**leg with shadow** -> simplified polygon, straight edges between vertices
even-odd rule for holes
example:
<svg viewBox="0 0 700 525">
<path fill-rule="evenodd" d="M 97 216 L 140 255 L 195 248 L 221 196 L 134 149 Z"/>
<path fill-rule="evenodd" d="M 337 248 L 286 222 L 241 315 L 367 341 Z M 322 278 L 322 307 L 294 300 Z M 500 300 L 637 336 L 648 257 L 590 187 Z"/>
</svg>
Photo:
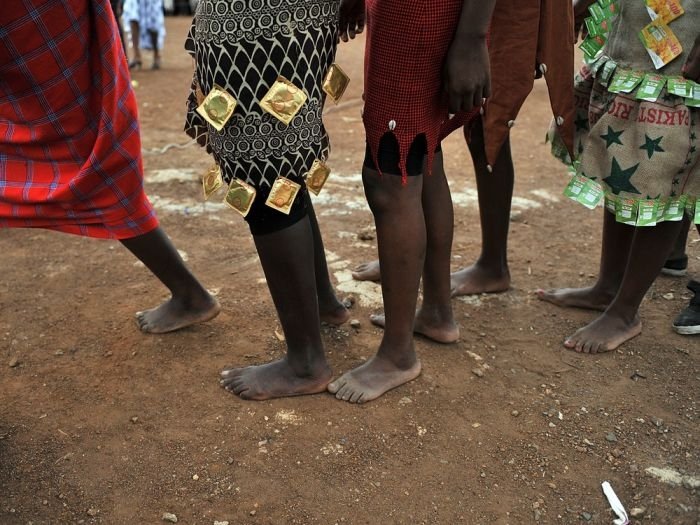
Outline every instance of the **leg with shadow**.
<svg viewBox="0 0 700 525">
<path fill-rule="evenodd" d="M 164 333 L 174 331 L 195 323 L 208 321 L 216 316 L 220 310 L 219 304 L 190 272 L 170 240 L 162 229 L 159 227 L 146 234 L 121 241 L 123 245 L 137 257 L 171 292 L 172 298 L 156 308 L 136 313 L 137 321 L 142 331 L 150 333 Z"/>
</svg>

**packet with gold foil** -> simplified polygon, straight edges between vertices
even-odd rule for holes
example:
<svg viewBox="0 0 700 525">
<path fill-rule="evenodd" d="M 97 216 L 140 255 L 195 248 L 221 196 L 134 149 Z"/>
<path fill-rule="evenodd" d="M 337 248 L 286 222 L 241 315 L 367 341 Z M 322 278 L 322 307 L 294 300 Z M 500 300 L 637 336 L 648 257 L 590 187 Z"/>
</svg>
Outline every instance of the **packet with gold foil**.
<svg viewBox="0 0 700 525">
<path fill-rule="evenodd" d="M 307 187 L 313 194 L 318 196 L 326 182 L 331 172 L 327 165 L 320 160 L 315 160 L 306 177 L 306 183 Z"/>
<path fill-rule="evenodd" d="M 285 177 L 279 176 L 273 184 L 267 200 L 265 204 L 270 207 L 288 215 L 290 212 L 295 199 L 301 188 L 299 184 Z"/>
<path fill-rule="evenodd" d="M 685 12 L 680 0 L 645 0 L 649 14 L 653 20 L 660 18 L 663 22 L 667 24 L 684 14 Z"/>
<path fill-rule="evenodd" d="M 218 131 L 221 131 L 226 123 L 234 112 L 237 102 L 234 97 L 221 87 L 216 84 L 197 108 L 197 112 Z"/>
<path fill-rule="evenodd" d="M 206 200 L 213 194 L 221 188 L 224 184 L 221 171 L 219 165 L 213 164 L 203 176 L 202 179 L 204 198 Z"/>
<path fill-rule="evenodd" d="M 677 37 L 668 25 L 664 23 L 661 19 L 656 19 L 644 28 L 639 34 L 641 40 L 653 62 L 656 69 L 660 69 L 671 62 L 682 54 L 683 48 Z"/>
<path fill-rule="evenodd" d="M 307 96 L 305 92 L 280 75 L 268 92 L 260 102 L 261 108 L 288 126 L 307 100 Z"/>
<path fill-rule="evenodd" d="M 229 188 L 224 201 L 227 205 L 239 213 L 244 217 L 246 217 L 252 206 L 256 196 L 256 189 L 249 184 L 239 179 L 234 178 L 229 185 Z"/>
<path fill-rule="evenodd" d="M 323 89 L 333 101 L 337 104 L 342 97 L 346 89 L 350 82 L 350 78 L 338 65 L 334 63 L 330 67 L 323 83 Z"/>
</svg>

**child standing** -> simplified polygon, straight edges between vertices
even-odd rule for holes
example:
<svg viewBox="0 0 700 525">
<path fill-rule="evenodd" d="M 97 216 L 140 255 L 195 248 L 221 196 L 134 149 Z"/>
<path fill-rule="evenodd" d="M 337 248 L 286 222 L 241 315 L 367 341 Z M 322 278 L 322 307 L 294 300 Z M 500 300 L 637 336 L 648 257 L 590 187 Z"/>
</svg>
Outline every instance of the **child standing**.
<svg viewBox="0 0 700 525">
<path fill-rule="evenodd" d="M 602 315 L 564 341 L 567 348 L 586 353 L 611 351 L 640 333 L 642 327 L 638 312 L 641 301 L 668 258 L 681 228 L 684 211 L 699 222 L 700 168 L 698 153 L 699 90 L 697 85 L 700 56 L 700 3 L 693 1 L 652 2 L 641 0 L 597 1 L 575 1 L 579 16 L 590 6 L 591 19 L 586 24 L 589 34 L 583 46 L 590 57 L 576 80 L 577 136 L 575 165 L 576 173 L 567 192 L 592 208 L 605 195 L 605 212 L 600 273 L 596 283 L 591 288 L 538 291 L 539 298 L 557 305 L 600 310 Z M 555 138 L 554 149 L 564 161 L 572 162 Z"/>
<path fill-rule="evenodd" d="M 326 361 L 320 331 L 321 320 L 336 324 L 344 323 L 350 315 L 336 297 L 330 281 L 322 240 L 305 181 L 313 170 L 323 170 L 329 151 L 329 140 L 322 122 L 323 96 L 322 84 L 334 60 L 337 38 L 338 0 L 202 0 L 198 4 L 194 22 L 186 46 L 196 62 L 194 89 L 190 96 L 186 130 L 212 153 L 222 180 L 229 185 L 226 201 L 244 216 L 249 226 L 286 339 L 287 353 L 283 359 L 265 365 L 223 370 L 221 374 L 221 386 L 243 398 L 256 400 L 323 392 L 332 376 Z"/>
</svg>

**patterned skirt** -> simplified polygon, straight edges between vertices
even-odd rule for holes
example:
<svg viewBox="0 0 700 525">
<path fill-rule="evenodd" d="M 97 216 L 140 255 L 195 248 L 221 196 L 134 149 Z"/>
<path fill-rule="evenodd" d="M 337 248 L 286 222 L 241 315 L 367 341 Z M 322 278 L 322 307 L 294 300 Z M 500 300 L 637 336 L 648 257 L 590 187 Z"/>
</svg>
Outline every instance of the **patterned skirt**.
<svg viewBox="0 0 700 525">
<path fill-rule="evenodd" d="M 0 227 L 38 227 L 94 237 L 124 239 L 147 233 L 159 224 L 143 190 L 140 139 L 136 103 L 115 22 L 108 0 L 57 2 L 53 0 L 27 0 L 11 3 L 0 10 Z"/>
<path fill-rule="evenodd" d="M 300 183 L 316 159 L 326 160 L 329 153 L 329 140 L 322 121 L 322 111 L 325 98 L 321 85 L 328 69 L 333 62 L 336 48 L 338 0 L 200 0 L 185 47 L 196 61 L 195 79 L 189 99 L 185 130 L 212 153 L 227 184 L 235 177 L 255 186 L 259 192 L 258 199 L 262 199 L 278 176 L 282 175 Z M 305 91 L 308 99 L 288 126 L 262 110 L 259 103 L 280 75 Z M 215 85 L 223 88 L 237 100 L 236 110 L 221 131 L 217 131 L 196 112 L 197 103 L 196 86 L 206 95 Z"/>
</svg>

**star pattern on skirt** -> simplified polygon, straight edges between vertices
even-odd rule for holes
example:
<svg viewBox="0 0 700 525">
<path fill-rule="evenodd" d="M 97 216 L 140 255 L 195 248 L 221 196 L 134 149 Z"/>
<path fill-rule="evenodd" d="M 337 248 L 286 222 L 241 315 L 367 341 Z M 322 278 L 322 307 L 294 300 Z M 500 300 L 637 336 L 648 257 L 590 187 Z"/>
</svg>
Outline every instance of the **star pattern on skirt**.
<svg viewBox="0 0 700 525">
<path fill-rule="evenodd" d="M 660 145 L 660 143 L 663 138 L 663 136 L 653 139 L 646 134 L 645 135 L 645 144 L 638 149 L 642 150 L 646 150 L 649 160 L 653 157 L 656 152 L 666 152 Z"/>
<path fill-rule="evenodd" d="M 640 192 L 631 182 L 631 178 L 636 172 L 640 164 L 638 164 L 626 169 L 622 169 L 615 157 L 613 156 L 610 176 L 603 179 L 604 182 L 609 185 L 615 195 L 619 195 L 623 191 L 629 193 L 640 194 Z"/>
</svg>

